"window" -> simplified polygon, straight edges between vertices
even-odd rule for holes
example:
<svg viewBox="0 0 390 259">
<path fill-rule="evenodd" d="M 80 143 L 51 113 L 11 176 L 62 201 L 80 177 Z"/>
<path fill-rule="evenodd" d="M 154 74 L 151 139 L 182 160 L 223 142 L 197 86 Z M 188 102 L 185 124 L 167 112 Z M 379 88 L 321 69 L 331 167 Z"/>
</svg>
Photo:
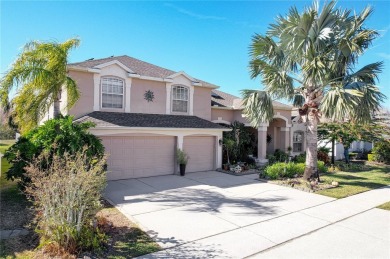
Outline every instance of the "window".
<svg viewBox="0 0 390 259">
<path fill-rule="evenodd" d="M 172 112 L 182 112 L 187 113 L 188 111 L 188 89 L 187 87 L 179 86 L 174 86 L 172 90 Z"/>
<path fill-rule="evenodd" d="M 102 108 L 116 108 L 120 109 L 123 108 L 123 100 L 124 84 L 123 80 L 117 78 L 109 77 L 104 77 L 101 82 L 102 96 Z"/>
<path fill-rule="evenodd" d="M 299 131 L 295 131 L 293 135 L 293 152 L 302 152 L 303 150 L 303 132 Z"/>
</svg>

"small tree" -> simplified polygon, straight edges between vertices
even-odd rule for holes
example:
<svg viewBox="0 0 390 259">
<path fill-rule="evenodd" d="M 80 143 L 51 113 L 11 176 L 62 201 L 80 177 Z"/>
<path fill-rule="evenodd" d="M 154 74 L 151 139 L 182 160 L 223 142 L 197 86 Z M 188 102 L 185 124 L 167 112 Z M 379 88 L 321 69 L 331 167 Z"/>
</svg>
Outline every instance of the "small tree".
<svg viewBox="0 0 390 259">
<path fill-rule="evenodd" d="M 44 152 L 50 156 L 68 153 L 72 155 L 82 150 L 84 146 L 89 146 L 85 152 L 89 159 L 89 164 L 97 163 L 97 159 L 104 157 L 104 148 L 100 139 L 87 130 L 94 125 L 91 123 L 73 123 L 73 117 L 69 116 L 65 116 L 47 121 L 42 125 L 23 136 L 12 146 L 6 151 L 4 157 L 10 162 L 11 166 L 6 173 L 6 177 L 11 180 L 20 179 L 23 183 L 30 180 L 25 174 L 25 167 Z M 50 158 L 45 167 L 50 168 Z"/>
<path fill-rule="evenodd" d="M 232 159 L 236 161 L 241 159 L 245 159 L 250 151 L 251 147 L 251 139 L 250 134 L 244 124 L 237 121 L 234 121 L 230 127 L 232 130 L 228 132 L 224 132 L 224 139 L 225 147 L 228 151 Z"/>
<path fill-rule="evenodd" d="M 384 134 L 389 134 L 389 129 L 385 126 L 373 123 L 371 124 L 360 124 L 348 122 L 340 122 L 338 123 L 323 123 L 319 128 L 318 132 L 318 136 L 319 140 L 337 141 L 342 144 L 344 148 L 344 152 L 345 162 L 349 164 L 349 148 L 353 141 L 366 141 L 371 142 L 378 141 L 383 139 Z"/>
</svg>

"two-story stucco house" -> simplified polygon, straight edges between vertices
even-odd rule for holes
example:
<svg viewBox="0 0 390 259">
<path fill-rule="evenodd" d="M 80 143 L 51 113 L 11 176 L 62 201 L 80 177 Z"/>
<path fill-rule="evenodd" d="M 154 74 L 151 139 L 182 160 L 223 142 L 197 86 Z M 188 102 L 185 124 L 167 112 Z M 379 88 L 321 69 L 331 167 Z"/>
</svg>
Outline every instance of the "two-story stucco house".
<svg viewBox="0 0 390 259">
<path fill-rule="evenodd" d="M 97 125 L 90 131 L 101 138 L 109 156 L 107 177 L 111 180 L 171 174 L 177 172 L 175 154 L 177 148 L 183 149 L 190 157 L 186 171 L 191 172 L 213 170 L 222 166 L 222 132 L 230 130 L 218 123 L 229 124 L 236 120 L 249 125 L 242 113 L 241 101 L 238 97 L 216 90 L 218 86 L 192 77 L 184 72 L 176 72 L 127 56 L 117 56 L 102 59 L 90 60 L 68 65 L 69 75 L 76 81 L 81 93 L 79 101 L 69 110 L 62 110 L 63 113 L 73 115 L 78 122 L 91 121 Z M 271 152 L 277 148 L 284 150 L 289 146 L 293 146 L 293 135 L 290 130 L 292 126 L 290 106 L 275 102 L 275 119 L 270 123 L 263 124 L 252 130 L 258 138 L 258 157 L 264 159 L 267 152 Z M 62 95 L 62 107 L 66 107 L 66 91 Z M 267 133 L 275 140 L 266 145 Z"/>
</svg>

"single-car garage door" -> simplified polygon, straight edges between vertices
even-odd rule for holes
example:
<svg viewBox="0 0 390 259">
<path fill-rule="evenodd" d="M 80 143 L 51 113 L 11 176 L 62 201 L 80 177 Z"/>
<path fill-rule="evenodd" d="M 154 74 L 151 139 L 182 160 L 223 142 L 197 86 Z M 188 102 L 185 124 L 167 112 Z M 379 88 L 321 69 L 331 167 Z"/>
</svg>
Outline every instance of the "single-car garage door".
<svg viewBox="0 0 390 259">
<path fill-rule="evenodd" d="M 195 137 L 184 137 L 183 150 L 188 154 L 190 158 L 186 167 L 186 172 L 192 172 L 213 170 L 214 168 L 215 141 L 215 137 L 209 136 L 197 136 Z"/>
<path fill-rule="evenodd" d="M 110 136 L 100 137 L 105 147 L 105 151 L 109 156 L 107 161 L 108 167 L 107 179 L 112 180 L 133 178 L 154 176 L 161 175 L 174 174 L 175 137 L 136 136 L 116 137 Z"/>
</svg>

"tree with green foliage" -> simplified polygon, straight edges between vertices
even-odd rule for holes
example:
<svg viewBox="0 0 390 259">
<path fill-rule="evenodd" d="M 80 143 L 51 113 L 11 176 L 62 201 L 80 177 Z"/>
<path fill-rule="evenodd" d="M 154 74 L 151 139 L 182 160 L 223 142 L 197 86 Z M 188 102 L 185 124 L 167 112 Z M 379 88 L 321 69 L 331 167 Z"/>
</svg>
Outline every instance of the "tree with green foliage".
<svg viewBox="0 0 390 259">
<path fill-rule="evenodd" d="M 316 1 L 300 14 L 296 7 L 292 7 L 286 17 L 278 16 L 275 23 L 270 25 L 265 35 L 256 34 L 252 39 L 250 50 L 251 59 L 250 64 L 251 78 L 261 76 L 265 91 L 247 90 L 242 90 L 244 111 L 252 125 L 257 127 L 260 123 L 272 120 L 273 114 L 272 99 L 286 99 L 292 101 L 293 105 L 300 108 L 299 112 L 307 127 L 306 142 L 306 165 L 304 179 L 312 178 L 317 170 L 317 127 L 321 116 L 334 120 L 341 120 L 347 118 L 354 122 L 365 123 L 370 122 L 372 112 L 377 111 L 385 97 L 379 90 L 375 82 L 383 67 L 383 62 L 371 63 L 357 70 L 358 58 L 368 49 L 374 39 L 378 37 L 378 32 L 372 29 L 366 28 L 365 23 L 373 11 L 371 7 L 365 7 L 360 14 L 356 14 L 351 10 L 345 10 L 335 7 L 335 1 L 330 1 L 325 3 L 321 11 Z"/>
<path fill-rule="evenodd" d="M 230 125 L 231 131 L 225 132 L 223 137 L 226 151 L 228 155 L 228 160 L 230 164 L 230 157 L 234 162 L 243 161 L 247 158 L 248 154 L 252 152 L 251 147 L 251 135 L 248 130 L 243 123 L 237 122 L 239 121 L 235 121 Z"/>
<path fill-rule="evenodd" d="M 79 39 L 73 38 L 62 43 L 52 42 L 43 42 L 33 41 L 25 45 L 22 52 L 15 61 L 0 82 L 0 100 L 3 108 L 14 107 L 11 115 L 22 133 L 26 133 L 33 128 L 37 126 L 42 119 L 44 115 L 48 113 L 50 106 L 54 107 L 53 117 L 57 118 L 61 113 L 60 108 L 61 95 L 64 90 L 67 94 L 67 108 L 73 106 L 79 97 L 79 91 L 75 82 L 68 74 L 67 68 L 69 51 L 79 45 Z M 10 103 L 9 96 L 12 91 L 16 91 L 16 95 Z"/>
<path fill-rule="evenodd" d="M 360 124 L 348 122 L 342 122 L 337 123 L 324 123 L 319 126 L 318 131 L 318 139 L 320 140 L 337 141 L 344 146 L 344 152 L 345 162 L 349 164 L 349 148 L 353 141 L 363 141 L 372 142 L 384 140 L 384 134 L 389 134 L 390 130 L 385 126 L 373 123 L 369 124 Z"/>
<path fill-rule="evenodd" d="M 44 124 L 32 130 L 23 136 L 13 145 L 6 151 L 4 156 L 11 165 L 6 174 L 7 179 L 11 180 L 20 179 L 22 185 L 29 181 L 25 174 L 25 167 L 31 163 L 35 159 L 43 153 L 48 153 L 50 158 L 55 154 L 60 155 L 67 153 L 71 155 L 82 151 L 85 146 L 89 148 L 84 152 L 89 159 L 91 166 L 104 156 L 104 148 L 100 139 L 87 130 L 95 125 L 89 122 L 81 123 L 73 123 L 73 116 L 60 117 L 46 121 Z M 50 168 L 50 162 L 44 166 Z"/>
</svg>

